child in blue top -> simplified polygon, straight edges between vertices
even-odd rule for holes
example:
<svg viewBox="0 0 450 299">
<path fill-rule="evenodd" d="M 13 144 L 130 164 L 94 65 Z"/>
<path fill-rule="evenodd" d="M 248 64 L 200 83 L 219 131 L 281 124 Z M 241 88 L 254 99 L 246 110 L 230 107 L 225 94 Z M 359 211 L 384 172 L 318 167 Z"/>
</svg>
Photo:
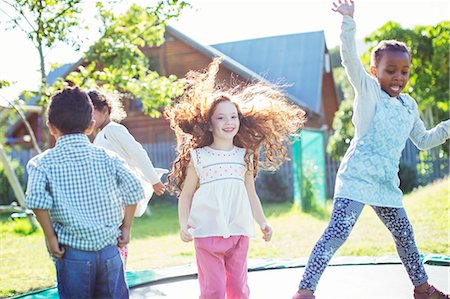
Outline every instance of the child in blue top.
<svg viewBox="0 0 450 299">
<path fill-rule="evenodd" d="M 353 19 L 354 6 L 352 0 L 335 2 L 333 10 L 343 14 L 341 39 L 342 43 L 341 50 L 342 61 L 350 81 L 355 90 L 353 122 L 355 126 L 355 135 L 342 161 L 337 174 L 334 198 L 334 206 L 329 225 L 313 249 L 297 292 L 293 299 L 311 299 L 321 276 L 333 254 L 347 239 L 365 204 L 371 205 L 380 219 L 392 233 L 398 253 L 414 286 L 414 299 L 435 298 L 450 298 L 429 284 L 414 239 L 413 231 L 402 204 L 402 193 L 399 188 L 398 167 L 402 151 L 408 138 L 420 149 L 427 149 L 443 143 L 450 137 L 450 121 L 448 120 L 427 131 L 419 115 L 417 104 L 408 94 L 401 94 L 409 79 L 411 60 L 410 54 L 403 43 L 396 41 L 382 41 L 372 52 L 370 75 L 364 70 L 356 51 L 355 40 L 355 23 Z M 388 289 L 385 294 L 389 296 Z"/>
<path fill-rule="evenodd" d="M 33 210 L 43 229 L 49 253 L 55 258 L 59 294 L 61 298 L 128 298 L 128 293 L 122 263 L 117 246 L 124 247 L 129 241 L 132 222 L 137 203 L 144 195 L 144 191 L 136 177 L 121 159 L 109 152 L 91 144 L 87 136 L 94 129 L 93 106 L 90 99 L 86 93 L 77 87 L 65 89 L 54 95 L 48 108 L 48 125 L 50 132 L 56 139 L 56 146 L 30 160 L 27 166 L 29 176 L 26 199 L 27 207 Z"/>
</svg>

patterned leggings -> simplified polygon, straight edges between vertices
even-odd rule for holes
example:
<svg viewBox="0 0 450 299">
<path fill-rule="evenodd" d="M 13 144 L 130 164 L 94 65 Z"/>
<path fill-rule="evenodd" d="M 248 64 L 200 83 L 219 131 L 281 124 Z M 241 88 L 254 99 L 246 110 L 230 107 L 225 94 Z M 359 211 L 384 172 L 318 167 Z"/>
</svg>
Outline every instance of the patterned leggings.
<svg viewBox="0 0 450 299">
<path fill-rule="evenodd" d="M 319 280 L 322 274 L 336 250 L 345 242 L 349 235 L 363 209 L 364 204 L 351 200 L 343 198 L 336 198 L 335 200 L 330 222 L 328 226 L 314 248 L 308 262 L 302 279 L 299 286 L 300 288 L 315 291 Z M 414 286 L 425 283 L 428 279 L 423 266 L 420 260 L 419 253 L 415 243 L 412 227 L 403 208 L 380 207 L 372 206 L 378 216 L 391 233 L 394 239 L 398 255 L 403 263 Z"/>
</svg>

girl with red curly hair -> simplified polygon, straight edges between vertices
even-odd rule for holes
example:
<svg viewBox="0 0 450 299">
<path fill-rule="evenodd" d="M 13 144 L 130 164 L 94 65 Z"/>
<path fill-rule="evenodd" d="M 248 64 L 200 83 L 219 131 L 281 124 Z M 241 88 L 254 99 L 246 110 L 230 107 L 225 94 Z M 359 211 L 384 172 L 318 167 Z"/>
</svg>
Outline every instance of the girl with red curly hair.
<svg viewBox="0 0 450 299">
<path fill-rule="evenodd" d="M 249 289 L 247 283 L 247 255 L 250 237 L 255 235 L 253 218 L 258 223 L 265 241 L 270 241 L 272 234 L 272 228 L 267 224 L 260 200 L 255 190 L 255 179 L 258 169 L 276 170 L 286 159 L 287 151 L 286 146 L 305 124 L 305 112 L 297 106 L 288 102 L 284 95 L 274 87 L 263 83 L 258 83 L 232 88 L 220 88 L 216 83 L 216 76 L 219 69 L 219 62 L 216 58 L 205 72 L 190 72 L 186 77 L 185 92 L 173 106 L 166 109 L 165 114 L 177 136 L 177 147 L 178 155 L 168 176 L 170 190 L 176 192 L 179 197 L 178 209 L 181 239 L 186 242 L 194 240 L 198 270 L 201 298 L 249 298 Z"/>
</svg>

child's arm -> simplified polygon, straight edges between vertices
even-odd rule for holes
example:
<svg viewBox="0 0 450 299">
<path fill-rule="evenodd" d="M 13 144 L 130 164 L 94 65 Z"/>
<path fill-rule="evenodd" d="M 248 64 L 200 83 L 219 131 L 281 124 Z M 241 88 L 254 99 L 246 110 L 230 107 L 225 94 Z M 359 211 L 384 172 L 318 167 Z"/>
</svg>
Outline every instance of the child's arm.
<svg viewBox="0 0 450 299">
<path fill-rule="evenodd" d="M 127 157 L 126 162 L 131 166 L 139 169 L 142 173 L 151 183 L 156 194 L 161 195 L 164 193 L 165 189 L 164 185 L 162 184 L 158 175 L 147 153 L 140 143 L 135 140 L 135 139 L 124 126 L 115 126 L 113 131 L 106 128 L 105 135 L 113 147 L 119 149 L 125 153 Z"/>
<path fill-rule="evenodd" d="M 412 130 L 409 137 L 414 144 L 421 150 L 426 150 L 434 147 L 444 143 L 448 139 L 450 138 L 450 120 L 443 121 L 433 128 L 429 130 L 427 130 L 423 122 L 420 118 L 418 110 L 417 105 L 414 100 L 416 112 L 416 119 Z"/>
<path fill-rule="evenodd" d="M 64 249 L 59 246 L 57 237 L 53 228 L 52 222 L 48 211 L 53 207 L 53 199 L 50 193 L 49 181 L 45 171 L 39 164 L 39 156 L 37 156 L 30 160 L 27 165 L 28 178 L 26 196 L 26 204 L 27 208 L 32 209 L 36 215 L 38 221 L 43 229 L 46 240 L 48 250 L 50 254 L 58 258 L 62 257 L 64 253 Z"/>
<path fill-rule="evenodd" d="M 272 236 L 272 231 L 271 227 L 267 224 L 263 209 L 259 198 L 256 192 L 255 183 L 253 175 L 253 170 L 248 170 L 245 177 L 245 184 L 248 195 L 253 216 L 256 221 L 260 227 L 263 234 L 263 239 L 269 242 Z"/>
<path fill-rule="evenodd" d="M 362 64 L 358 55 L 355 38 L 356 30 L 356 24 L 353 18 L 354 10 L 354 2 L 351 0 L 343 0 L 345 1 L 333 2 L 332 10 L 339 13 L 343 16 L 341 28 L 341 33 L 340 37 L 341 43 L 340 51 L 343 65 L 346 71 L 349 80 L 356 91 L 360 92 L 369 87 L 368 82 L 374 83 L 374 81 L 370 75 L 366 71 Z"/>
<path fill-rule="evenodd" d="M 48 210 L 37 209 L 33 209 L 33 211 L 44 232 L 45 238 L 47 242 L 47 246 L 49 253 L 53 256 L 57 258 L 61 258 L 64 254 L 64 248 L 59 246 L 58 239 L 53 228 L 53 227 Z"/>
<path fill-rule="evenodd" d="M 131 231 L 132 223 L 135 212 L 137 205 L 135 204 L 133 205 L 126 205 L 125 207 L 125 211 L 124 216 L 121 227 L 120 228 L 121 232 L 122 232 L 120 237 L 118 239 L 118 245 L 119 247 L 123 247 L 128 244 L 131 238 Z"/>
<path fill-rule="evenodd" d="M 189 232 L 189 228 L 194 228 L 192 224 L 188 223 L 189 215 L 193 196 L 196 190 L 199 179 L 193 164 L 192 159 L 188 166 L 186 176 L 181 193 L 179 197 L 178 206 L 178 211 L 180 230 L 180 237 L 184 242 L 188 242 L 193 240 L 192 236 Z"/>
</svg>

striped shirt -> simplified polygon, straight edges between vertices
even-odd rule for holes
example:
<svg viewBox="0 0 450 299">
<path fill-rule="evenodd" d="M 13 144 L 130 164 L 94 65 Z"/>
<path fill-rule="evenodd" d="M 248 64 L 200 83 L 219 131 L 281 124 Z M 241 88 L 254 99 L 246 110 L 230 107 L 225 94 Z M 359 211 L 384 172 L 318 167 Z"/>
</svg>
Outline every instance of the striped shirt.
<svg viewBox="0 0 450 299">
<path fill-rule="evenodd" d="M 119 229 L 123 218 L 123 205 L 129 205 L 136 204 L 144 195 L 144 191 L 135 176 L 122 160 L 111 152 L 92 145 L 85 134 L 69 134 L 58 138 L 55 147 L 35 157 L 28 162 L 27 169 L 29 175 L 26 196 L 26 204 L 28 208 L 48 210 L 57 236 L 60 244 L 67 245 L 80 250 L 97 251 L 109 245 L 117 244 L 117 237 L 121 234 Z"/>
</svg>

